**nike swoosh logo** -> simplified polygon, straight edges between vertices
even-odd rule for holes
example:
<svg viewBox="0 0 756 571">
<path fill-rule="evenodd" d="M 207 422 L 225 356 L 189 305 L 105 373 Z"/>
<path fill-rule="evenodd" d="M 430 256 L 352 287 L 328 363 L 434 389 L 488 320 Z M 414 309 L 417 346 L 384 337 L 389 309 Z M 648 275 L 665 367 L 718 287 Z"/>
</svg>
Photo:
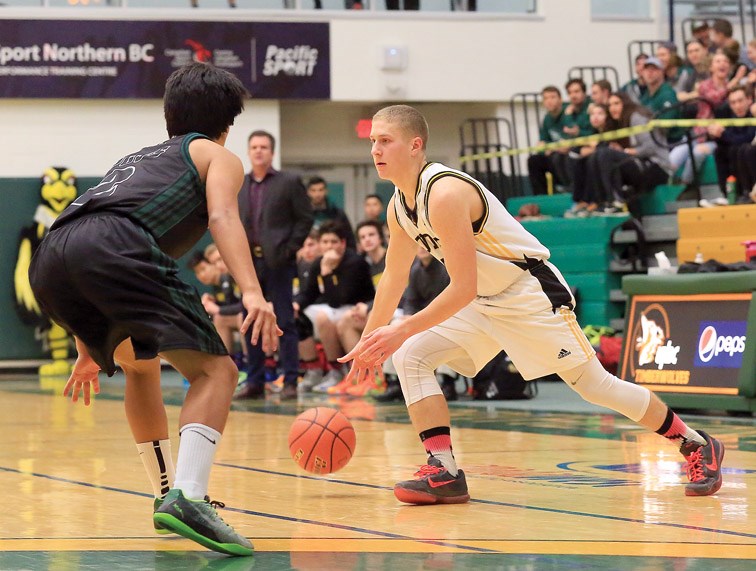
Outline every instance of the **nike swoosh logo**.
<svg viewBox="0 0 756 571">
<path fill-rule="evenodd" d="M 714 471 L 718 471 L 718 461 L 715 454 L 714 454 L 713 459 L 713 463 L 711 464 L 706 463 L 705 465 L 707 469 Z"/>
<path fill-rule="evenodd" d="M 216 444 L 216 441 L 215 440 L 210 438 L 204 434 L 199 431 L 195 430 L 189 429 L 189 431 L 198 434 L 207 440 L 214 445 Z"/>
<path fill-rule="evenodd" d="M 429 485 L 433 488 L 436 488 L 444 486 L 452 483 L 456 480 L 451 480 L 441 481 L 437 482 L 430 479 L 428 481 Z"/>
</svg>

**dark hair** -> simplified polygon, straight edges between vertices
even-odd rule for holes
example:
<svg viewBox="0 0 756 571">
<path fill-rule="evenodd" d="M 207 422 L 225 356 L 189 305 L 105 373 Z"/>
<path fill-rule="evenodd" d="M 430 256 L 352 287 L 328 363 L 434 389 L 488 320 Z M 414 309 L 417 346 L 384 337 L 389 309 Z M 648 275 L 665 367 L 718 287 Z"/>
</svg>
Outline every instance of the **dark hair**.
<svg viewBox="0 0 756 571">
<path fill-rule="evenodd" d="M 346 229 L 343 224 L 335 220 L 327 220 L 320 225 L 318 233 L 319 238 L 328 233 L 337 235 L 341 240 L 347 240 L 349 230 Z"/>
<path fill-rule="evenodd" d="M 600 129 L 599 132 L 605 132 L 612 131 L 617 129 L 617 122 L 613 120 L 609 112 L 608 105 L 604 104 L 599 104 L 594 102 L 590 104 L 593 107 L 597 107 L 603 109 L 605 114 L 606 119 L 603 128 Z"/>
<path fill-rule="evenodd" d="M 199 250 L 193 252 L 187 262 L 187 268 L 191 270 L 195 270 L 198 265 L 202 263 L 209 263 L 205 257 L 203 251 Z"/>
<path fill-rule="evenodd" d="M 267 131 L 263 130 L 255 130 L 248 136 L 247 143 L 249 143 L 253 137 L 266 137 L 269 139 L 271 146 L 271 151 L 275 153 L 275 148 L 276 142 L 275 138 L 272 134 Z"/>
<path fill-rule="evenodd" d="M 164 115 L 169 136 L 174 137 L 193 132 L 199 132 L 212 139 L 218 139 L 234 122 L 235 117 L 241 113 L 244 107 L 244 99 L 248 93 L 238 78 L 229 72 L 206 63 L 195 62 L 182 67 L 173 72 L 166 81 L 164 99 Z"/>
<path fill-rule="evenodd" d="M 726 56 L 733 67 L 737 67 L 739 62 L 739 57 L 740 48 L 739 43 L 736 41 L 729 46 L 724 48 L 719 48 L 714 52 L 714 56 L 720 54 Z"/>
<path fill-rule="evenodd" d="M 383 206 L 384 202 L 381 196 L 373 193 L 374 194 L 369 194 L 365 197 L 364 201 L 366 201 L 369 199 L 374 198 L 378 200 Z"/>
<path fill-rule="evenodd" d="M 619 117 L 617 128 L 625 128 L 630 126 L 630 118 L 633 113 L 639 113 L 649 118 L 651 117 L 651 112 L 646 108 L 633 101 L 625 92 L 620 91 L 611 93 L 610 97 L 617 97 L 622 101 L 623 109 L 620 118 Z"/>
<path fill-rule="evenodd" d="M 355 237 L 359 240 L 359 230 L 365 227 L 371 227 L 375 228 L 379 236 L 381 243 L 383 244 L 385 243 L 385 239 L 383 231 L 383 225 L 379 222 L 375 220 L 364 220 L 357 224 L 355 231 Z"/>
<path fill-rule="evenodd" d="M 714 31 L 723 34 L 725 37 L 730 38 L 733 36 L 733 29 L 732 25 L 728 20 L 724 19 L 715 19 L 711 27 Z"/>
<path fill-rule="evenodd" d="M 594 82 L 593 85 L 595 85 L 599 86 L 602 90 L 611 92 L 612 90 L 612 86 L 610 82 L 605 79 L 601 79 Z"/>
<path fill-rule="evenodd" d="M 548 92 L 555 93 L 561 98 L 562 96 L 561 92 L 558 87 L 557 87 L 553 85 L 546 85 L 541 91 L 542 95 Z"/>
<path fill-rule="evenodd" d="M 318 184 L 327 184 L 326 180 L 323 177 L 319 176 L 313 176 L 308 180 L 307 184 L 307 188 L 308 188 L 313 185 Z"/>
<path fill-rule="evenodd" d="M 693 21 L 692 23 L 691 21 L 691 32 L 694 34 L 698 32 L 708 31 L 709 27 L 708 22 L 705 21 L 701 22 L 697 22 Z"/>
<path fill-rule="evenodd" d="M 648 59 L 650 56 L 648 54 L 641 52 L 635 57 L 634 62 L 637 63 L 642 59 Z"/>
<path fill-rule="evenodd" d="M 742 91 L 746 97 L 747 98 L 751 98 L 752 96 L 749 90 L 748 86 L 739 84 L 728 90 L 727 96 L 729 99 L 729 96 L 737 92 Z"/>
<path fill-rule="evenodd" d="M 570 78 L 565 85 L 565 89 L 568 90 L 571 85 L 575 84 L 579 85 L 584 93 L 586 92 L 586 85 L 584 81 L 580 78 Z"/>
</svg>

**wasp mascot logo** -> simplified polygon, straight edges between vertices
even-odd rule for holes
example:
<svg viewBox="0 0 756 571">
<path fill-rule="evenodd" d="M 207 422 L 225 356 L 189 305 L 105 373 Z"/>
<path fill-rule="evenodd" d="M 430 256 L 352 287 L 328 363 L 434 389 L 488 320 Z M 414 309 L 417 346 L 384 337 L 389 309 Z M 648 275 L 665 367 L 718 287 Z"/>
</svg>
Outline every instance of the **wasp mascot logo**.
<svg viewBox="0 0 756 571">
<path fill-rule="evenodd" d="M 43 314 L 31 289 L 28 273 L 32 257 L 58 215 L 77 197 L 76 175 L 70 170 L 63 167 L 51 167 L 45 170 L 41 179 L 40 202 L 35 212 L 32 224 L 21 229 L 19 240 L 18 254 L 14 277 L 15 300 L 18 315 L 24 323 L 36 327 L 37 337 L 42 341 L 44 349 L 51 353 L 53 361 L 40 367 L 39 374 L 45 376 L 64 376 L 70 374 L 71 368 L 68 358 L 69 354 L 69 340 L 67 332 Z"/>
</svg>

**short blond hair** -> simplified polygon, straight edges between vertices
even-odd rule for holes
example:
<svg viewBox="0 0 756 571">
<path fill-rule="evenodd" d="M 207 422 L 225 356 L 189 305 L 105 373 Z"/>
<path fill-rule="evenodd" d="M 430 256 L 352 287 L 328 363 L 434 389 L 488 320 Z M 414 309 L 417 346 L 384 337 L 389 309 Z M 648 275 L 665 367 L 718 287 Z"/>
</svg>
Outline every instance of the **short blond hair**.
<svg viewBox="0 0 756 571">
<path fill-rule="evenodd" d="M 416 109 L 407 105 L 392 105 L 379 110 L 373 117 L 373 121 L 379 120 L 398 125 L 403 132 L 411 137 L 417 137 L 421 138 L 423 144 L 423 148 L 426 148 L 429 135 L 429 130 L 427 122 L 423 115 Z"/>
</svg>

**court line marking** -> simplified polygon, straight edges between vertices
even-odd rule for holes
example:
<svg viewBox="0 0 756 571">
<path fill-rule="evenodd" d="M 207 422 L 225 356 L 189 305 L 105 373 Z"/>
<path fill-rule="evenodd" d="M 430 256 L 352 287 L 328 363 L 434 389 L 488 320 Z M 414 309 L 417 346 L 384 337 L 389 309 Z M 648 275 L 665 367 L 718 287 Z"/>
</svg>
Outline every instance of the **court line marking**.
<svg viewBox="0 0 756 571">
<path fill-rule="evenodd" d="M 391 539 L 397 539 L 444 547 L 456 548 L 481 553 L 497 553 L 497 550 L 461 545 L 440 540 L 428 540 L 386 532 L 351 526 L 289 516 L 268 513 L 226 506 L 225 510 L 243 514 L 298 523 L 302 523 L 355 532 Z M 31 476 L 74 485 L 148 498 L 153 498 L 152 494 L 110 486 L 100 485 L 74 480 L 53 475 L 27 471 L 1 466 L 0 471 L 27 476 Z"/>
<path fill-rule="evenodd" d="M 701 531 L 747 538 L 756 539 L 756 534 L 681 524 L 666 522 L 650 522 L 640 519 L 590 513 L 538 506 L 518 504 L 482 499 L 471 499 L 469 503 L 477 503 L 487 505 L 500 506 L 528 510 L 616 521 L 696 531 Z M 225 463 L 215 463 L 219 466 L 274 475 L 329 482 L 381 490 L 393 490 L 393 488 L 371 484 L 306 475 L 289 473 Z"/>
</svg>

